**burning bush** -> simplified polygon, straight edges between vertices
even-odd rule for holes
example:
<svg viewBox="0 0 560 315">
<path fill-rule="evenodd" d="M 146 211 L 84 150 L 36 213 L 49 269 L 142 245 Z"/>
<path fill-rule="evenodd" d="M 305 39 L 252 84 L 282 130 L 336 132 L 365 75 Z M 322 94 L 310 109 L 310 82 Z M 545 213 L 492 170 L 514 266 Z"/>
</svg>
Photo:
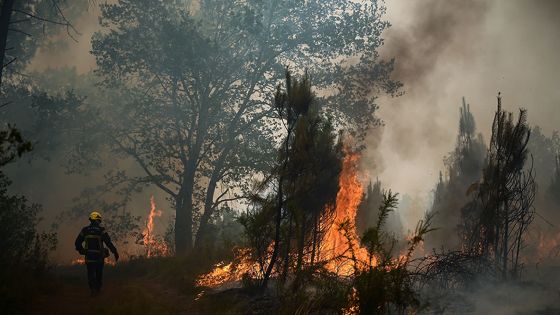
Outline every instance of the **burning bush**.
<svg viewBox="0 0 560 315">
<path fill-rule="evenodd" d="M 237 251 L 237 258 L 229 264 L 221 263 L 210 273 L 199 277 L 198 285 L 217 287 L 227 282 L 243 280 L 252 286 L 256 283 L 265 292 L 269 290 L 268 283 L 269 278 L 275 279 L 286 312 L 340 312 L 343 308 L 347 313 L 360 312 L 384 312 L 390 308 L 403 309 L 419 305 L 413 292 L 411 276 L 407 269 L 412 253 L 429 230 L 429 221 L 419 223 L 416 233 L 410 240 L 408 251 L 398 258 L 393 257 L 393 248 L 396 241 L 382 230 L 389 213 L 397 205 L 397 195 L 390 192 L 385 193 L 376 226 L 366 231 L 364 237 L 360 238 L 355 227 L 357 210 L 364 196 L 364 190 L 358 172 L 360 154 L 342 143 L 342 134 L 337 141 L 332 124 L 320 117 L 307 77 L 300 81 L 293 79 L 288 71 L 286 78 L 287 92 L 277 91 L 275 104 L 281 118 L 286 118 L 287 135 L 282 144 L 278 164 L 271 175 L 259 184 L 252 198 L 254 207 L 238 219 L 245 228 L 248 248 Z"/>
</svg>

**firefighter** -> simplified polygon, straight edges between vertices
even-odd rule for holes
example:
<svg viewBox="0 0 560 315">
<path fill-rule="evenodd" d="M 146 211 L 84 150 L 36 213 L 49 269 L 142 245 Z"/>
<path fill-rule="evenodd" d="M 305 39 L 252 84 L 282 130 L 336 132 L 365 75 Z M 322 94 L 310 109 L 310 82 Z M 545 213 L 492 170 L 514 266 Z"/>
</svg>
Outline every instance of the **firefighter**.
<svg viewBox="0 0 560 315">
<path fill-rule="evenodd" d="M 107 245 L 107 246 L 114 255 L 116 262 L 119 258 L 119 255 L 108 234 L 101 225 L 102 217 L 98 211 L 93 211 L 89 216 L 90 225 L 83 228 L 75 240 L 75 248 L 81 255 L 85 255 L 85 261 L 87 269 L 89 287 L 91 291 L 91 296 L 96 296 L 100 291 L 102 284 L 102 279 L 104 263 L 105 258 L 109 256 L 109 251 L 105 248 L 103 244 Z"/>
</svg>

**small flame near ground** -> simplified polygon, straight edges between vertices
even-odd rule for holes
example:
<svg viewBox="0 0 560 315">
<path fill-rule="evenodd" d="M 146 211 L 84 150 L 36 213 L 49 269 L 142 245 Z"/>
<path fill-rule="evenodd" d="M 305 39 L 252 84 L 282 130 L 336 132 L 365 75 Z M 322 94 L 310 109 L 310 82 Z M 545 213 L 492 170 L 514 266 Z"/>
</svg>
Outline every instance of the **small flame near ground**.
<svg viewBox="0 0 560 315">
<path fill-rule="evenodd" d="M 81 257 L 77 258 L 73 260 L 72 259 L 71 265 L 85 265 L 85 259 L 84 257 Z"/>
<path fill-rule="evenodd" d="M 80 257 L 71 261 L 71 265 L 85 265 L 85 259 L 84 257 Z M 111 260 L 105 260 L 104 264 L 114 266 L 116 265 L 116 262 Z"/>
<path fill-rule="evenodd" d="M 252 277 L 260 277 L 260 268 L 258 264 L 251 259 L 251 248 L 237 248 L 235 251 L 234 260 L 228 263 L 222 262 L 215 265 L 212 271 L 199 277 L 196 283 L 197 286 L 210 287 L 217 287 L 228 283 L 241 281 L 244 275 L 248 275 Z"/>
</svg>

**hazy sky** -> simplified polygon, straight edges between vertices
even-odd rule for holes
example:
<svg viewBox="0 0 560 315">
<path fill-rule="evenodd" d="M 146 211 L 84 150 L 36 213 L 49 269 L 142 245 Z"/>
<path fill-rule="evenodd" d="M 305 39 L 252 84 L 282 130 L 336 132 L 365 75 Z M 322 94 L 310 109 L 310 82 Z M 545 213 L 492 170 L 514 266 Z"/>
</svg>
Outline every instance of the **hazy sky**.
<svg viewBox="0 0 560 315">
<path fill-rule="evenodd" d="M 381 97 L 379 116 L 385 121 L 385 127 L 372 132 L 369 149 L 363 164 L 370 177 L 379 177 L 386 187 L 411 196 L 418 204 L 413 215 L 405 212 L 405 224 L 412 224 L 425 209 L 425 203 L 443 165 L 442 157 L 454 148 L 461 97 L 465 96 L 476 119 L 478 128 L 487 138 L 496 103 L 496 94 L 501 90 L 505 108 L 514 112 L 520 107 L 528 108 L 530 125 L 539 124 L 547 135 L 560 128 L 560 0 L 495 0 L 489 1 L 469 0 L 387 0 L 388 18 L 393 25 L 385 34 L 386 42 L 382 52 L 384 56 L 397 58 L 396 76 L 405 84 L 403 96 L 397 98 Z M 95 59 L 89 54 L 91 34 L 98 29 L 97 10 L 93 8 L 74 24 L 82 35 L 77 43 L 67 39 L 68 49 L 64 51 L 41 52 L 31 66 L 35 69 L 44 69 L 48 67 L 75 66 L 81 74 L 95 67 Z"/>
</svg>

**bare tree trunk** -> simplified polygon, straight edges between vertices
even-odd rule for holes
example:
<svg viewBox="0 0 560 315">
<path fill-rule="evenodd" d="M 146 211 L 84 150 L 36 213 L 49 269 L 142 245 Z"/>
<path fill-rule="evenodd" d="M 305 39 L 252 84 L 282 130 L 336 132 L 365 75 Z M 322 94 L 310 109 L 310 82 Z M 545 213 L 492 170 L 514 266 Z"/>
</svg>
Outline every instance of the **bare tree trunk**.
<svg viewBox="0 0 560 315">
<path fill-rule="evenodd" d="M 293 228 L 293 216 L 290 212 L 289 217 L 289 222 L 288 233 L 286 237 L 286 248 L 282 276 L 282 280 L 283 284 L 286 281 L 289 270 L 290 257 L 289 256 L 291 249 L 292 230 Z"/>
<path fill-rule="evenodd" d="M 283 198 L 283 190 L 284 174 L 286 170 L 288 162 L 289 147 L 289 143 L 291 136 L 292 128 L 289 126 L 284 150 L 285 154 L 284 160 L 280 171 L 278 183 L 278 189 L 277 206 L 275 216 L 275 233 L 273 249 L 271 260 L 264 275 L 263 280 L 261 287 L 264 291 L 267 288 L 269 279 L 275 264 L 278 257 L 280 239 L 281 225 L 282 220 Z"/>
<path fill-rule="evenodd" d="M 283 198 L 283 192 L 282 188 L 283 180 L 283 175 L 280 175 L 279 179 L 278 190 L 278 203 L 275 216 L 275 235 L 274 240 L 273 251 L 271 259 L 264 276 L 261 288 L 264 290 L 267 288 L 269 279 L 275 264 L 278 256 L 280 237 L 281 222 L 282 218 Z M 285 170 L 285 167 L 282 168 Z"/>
<path fill-rule="evenodd" d="M 522 239 L 522 235 L 524 230 L 524 223 L 521 223 L 521 227 L 519 228 L 519 232 L 517 236 L 517 240 L 515 257 L 514 266 L 513 270 L 514 278 L 517 278 L 518 272 L 518 261 L 521 243 Z"/>
<path fill-rule="evenodd" d="M 297 259 L 295 273 L 296 275 L 294 283 L 294 290 L 297 290 L 300 286 L 302 279 L 302 270 L 305 244 L 306 224 L 305 216 L 302 212 L 301 217 L 301 226 L 300 230 L 298 234 L 297 245 Z"/>
<path fill-rule="evenodd" d="M 318 244 L 317 245 L 318 239 L 318 218 L 321 216 L 318 216 L 316 212 L 315 212 L 313 216 L 313 231 L 312 250 L 310 263 L 312 267 L 314 265 L 317 248 Z"/>
<path fill-rule="evenodd" d="M 4 68 L 4 63 L 6 48 L 8 34 L 11 17 L 13 11 L 13 7 L 15 0 L 4 0 L 2 6 L 0 14 L 0 89 L 2 85 L 3 70 Z"/>
<path fill-rule="evenodd" d="M 503 280 L 506 280 L 508 275 L 507 274 L 508 249 L 509 227 L 509 208 L 508 210 L 509 205 L 506 201 L 504 204 L 504 233 L 502 249 L 503 253 L 502 254 L 502 267 L 503 269 L 502 274 Z"/>
<path fill-rule="evenodd" d="M 176 253 L 179 255 L 191 252 L 192 248 L 192 241 L 193 209 L 193 198 L 194 178 L 195 174 L 194 167 L 187 167 L 184 180 L 178 197 L 178 201 L 176 204 L 175 237 L 175 241 Z M 190 162 L 189 165 L 194 163 Z"/>
<path fill-rule="evenodd" d="M 200 219 L 198 231 L 197 230 L 195 241 L 195 248 L 202 248 L 206 234 L 207 233 L 210 219 L 213 214 L 215 209 L 214 200 L 214 196 L 223 166 L 225 158 L 225 155 L 223 155 L 218 162 L 211 176 L 210 180 L 208 184 L 205 198 L 204 211 Z"/>
</svg>

